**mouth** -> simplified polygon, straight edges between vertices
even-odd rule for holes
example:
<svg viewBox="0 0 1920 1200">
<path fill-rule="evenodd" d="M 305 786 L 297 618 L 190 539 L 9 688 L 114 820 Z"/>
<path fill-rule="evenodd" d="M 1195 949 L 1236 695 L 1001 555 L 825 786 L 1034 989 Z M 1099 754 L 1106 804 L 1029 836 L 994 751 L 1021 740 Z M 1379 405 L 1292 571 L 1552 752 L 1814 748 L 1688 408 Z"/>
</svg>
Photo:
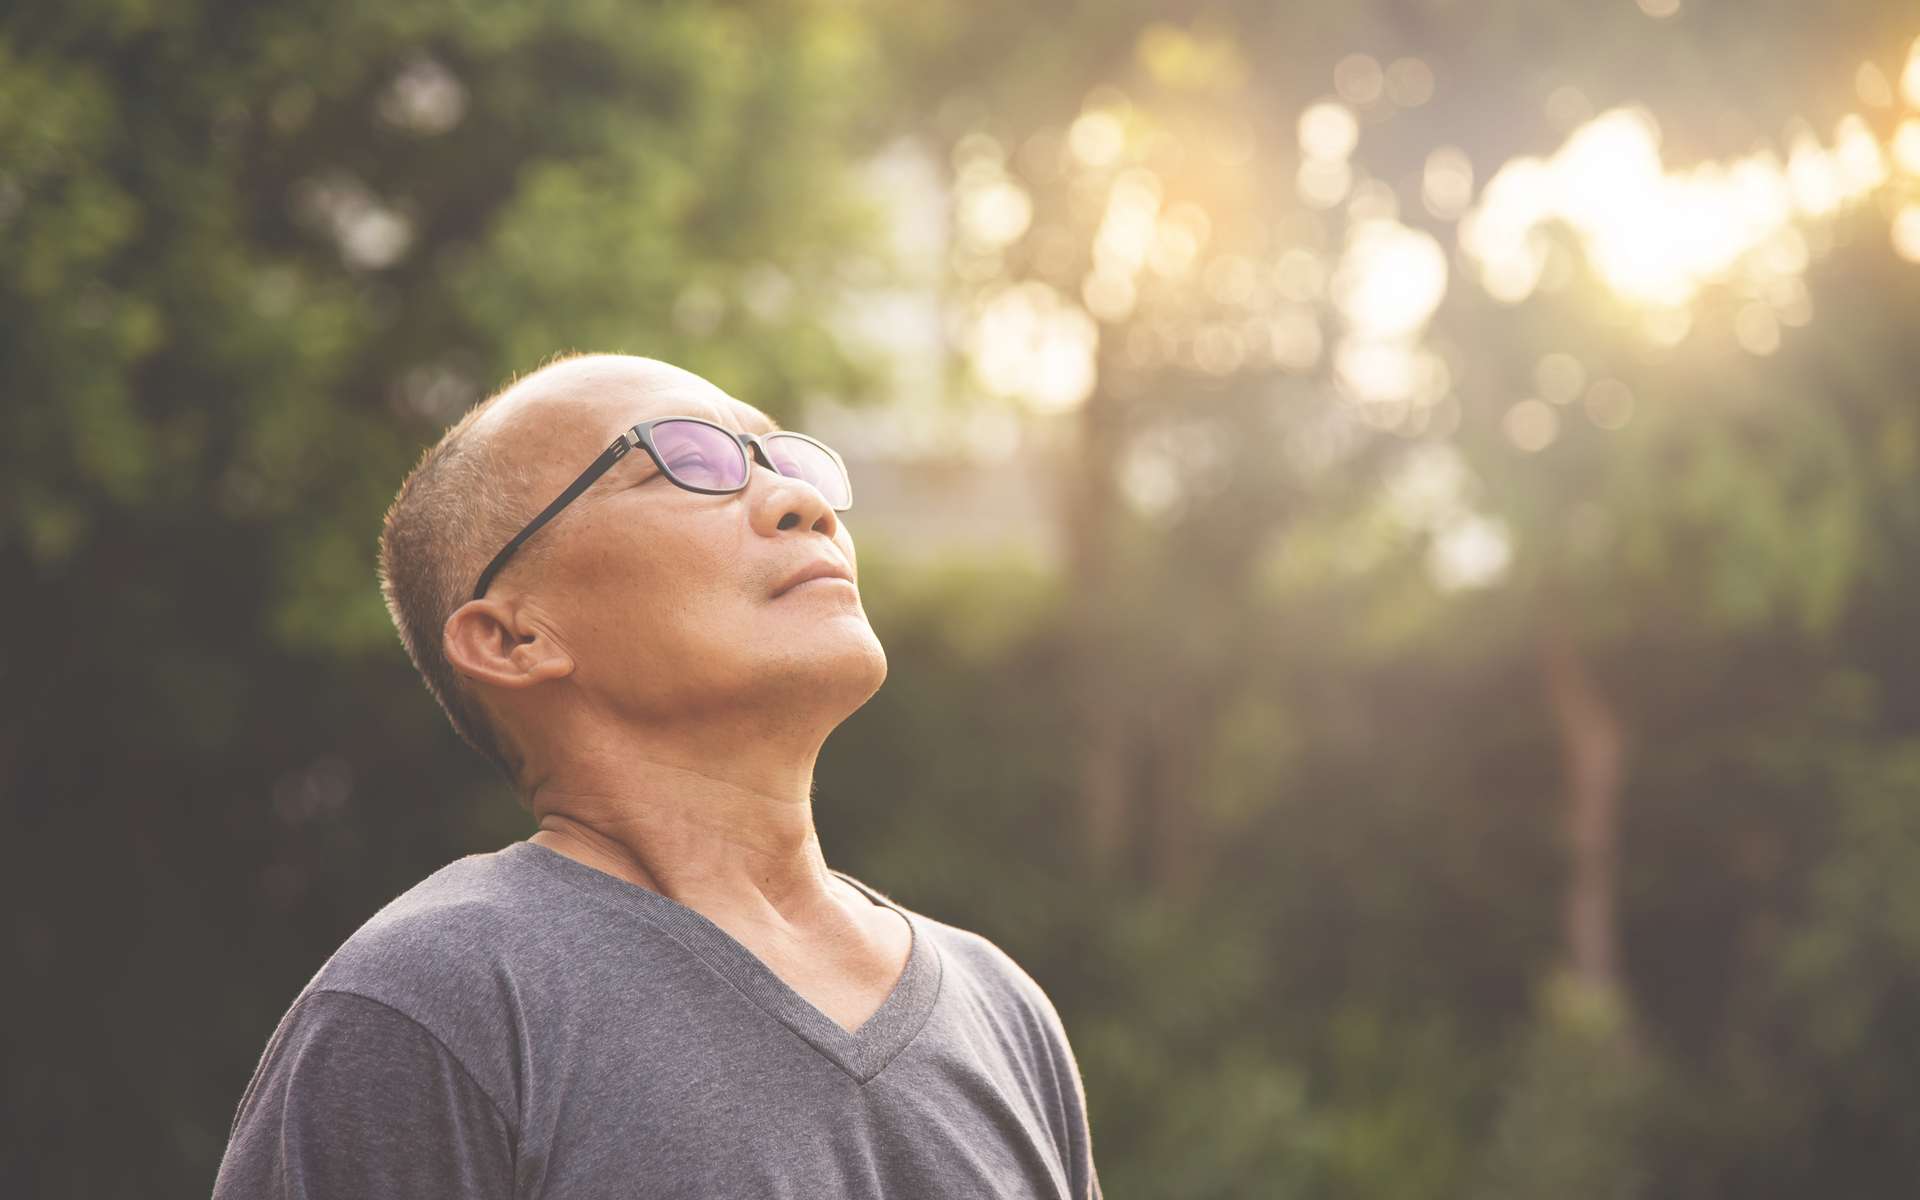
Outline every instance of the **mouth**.
<svg viewBox="0 0 1920 1200">
<path fill-rule="evenodd" d="M 857 589 L 847 568 L 832 560 L 822 559 L 808 565 L 794 574 L 773 594 L 774 599 L 791 592 L 816 585 L 843 585 L 850 589 Z"/>
<path fill-rule="evenodd" d="M 824 586 L 831 587 L 836 586 L 845 588 L 849 590 L 855 590 L 852 582 L 843 577 L 832 575 L 825 575 L 806 580 L 785 589 L 777 595 L 785 595 Z"/>
</svg>

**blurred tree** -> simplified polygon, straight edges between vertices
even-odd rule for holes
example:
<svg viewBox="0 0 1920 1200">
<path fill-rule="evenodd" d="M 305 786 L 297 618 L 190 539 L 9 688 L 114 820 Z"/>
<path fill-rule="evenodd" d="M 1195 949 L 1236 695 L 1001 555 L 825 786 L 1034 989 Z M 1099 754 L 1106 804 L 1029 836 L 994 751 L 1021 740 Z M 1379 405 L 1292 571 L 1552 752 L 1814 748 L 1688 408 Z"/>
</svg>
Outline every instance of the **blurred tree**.
<svg viewBox="0 0 1920 1200">
<path fill-rule="evenodd" d="M 520 813 L 449 734 L 392 642 L 370 578 L 377 516 L 420 445 L 496 379 L 562 348 L 624 348 L 678 359 L 781 415 L 864 377 L 828 326 L 846 294 L 887 276 L 842 166 L 854 148 L 905 133 L 950 172 L 956 218 L 944 299 L 974 376 L 1079 426 L 1066 580 L 995 559 L 928 572 L 863 554 L 863 586 L 893 667 L 887 688 L 827 745 L 817 815 L 832 856 L 926 911 L 990 935 L 1033 971 L 1069 1018 L 1109 1194 L 1345 1198 L 1594 1192 L 1754 1197 L 1899 1194 L 1920 1167 L 1911 1088 L 1913 741 L 1920 724 L 1920 515 L 1910 327 L 1920 285 L 1869 213 L 1805 234 L 1811 327 L 1784 324 L 1772 354 L 1733 349 L 1746 296 L 1707 288 L 1679 345 L 1660 349 L 1566 230 L 1546 230 L 1558 285 L 1512 307 L 1483 296 L 1471 256 L 1442 252 L 1445 297 L 1407 342 L 1444 366 L 1447 394 L 1414 429 L 1340 371 L 1356 228 L 1383 220 L 1453 247 L 1453 219 L 1428 209 L 1429 156 L 1443 140 L 1463 206 L 1511 155 L 1548 153 L 1594 112 L 1637 100 L 1659 115 L 1667 163 L 1741 154 L 1800 119 L 1831 128 L 1866 58 L 1890 97 L 1912 16 L 1897 5 L 1687 4 L 1661 22 L 1638 6 L 1395 0 L 1353 5 L 597 5 L 27 5 L 0 16 L 0 379 L 14 423 L 0 449 L 0 556 L 18 634 L 0 654 L 14 709 L 0 726 L 0 784 L 17 814 L 5 894 L 16 966 L 0 1192 L 56 1195 L 204 1188 L 254 1056 L 298 984 L 366 913 L 451 857 L 524 835 Z M 977 361 L 986 318 L 1091 348 L 1092 373 Z M 1312 136 L 1354 143 L 1308 170 L 1302 110 L 1337 98 Z"/>
<path fill-rule="evenodd" d="M 15 978 L 6 1025 L 15 1045 L 57 1029 L 57 1044 L 9 1055 L 0 1190 L 12 1195 L 190 1193 L 210 1181 L 235 1102 L 271 1027 L 317 959 L 375 907 L 450 857 L 520 836 L 517 810 L 452 740 L 399 654 L 373 583 L 372 550 L 382 510 L 423 443 L 503 376 L 567 349 L 620 349 L 672 358 L 775 413 L 792 414 L 809 390 L 854 391 L 864 374 L 828 328 L 872 224 L 842 169 L 871 49 L 857 5 L 242 3 L 163 4 L 17 4 L 0 17 L 0 387 L 10 420 L 0 451 L 0 561 L 13 628 L 0 668 L 14 707 L 0 727 L 0 786 L 15 816 L 4 886 Z"/>
<path fill-rule="evenodd" d="M 1558 747 L 1566 864 L 1560 956 L 1592 1006 L 1620 1014 L 1574 1050 L 1546 1011 L 1519 1097 L 1517 1153 L 1546 1145 L 1541 1122 L 1577 1129 L 1591 1116 L 1564 1104 L 1567 1055 L 1633 1053 L 1620 915 L 1622 809 L 1646 731 L 1673 711 L 1625 675 L 1654 653 L 1679 656 L 1749 636 L 1822 647 L 1893 546 L 1872 544 L 1872 527 L 1880 449 L 1912 420 L 1896 380 L 1912 369 L 1898 322 L 1852 312 L 1874 289 L 1818 291 L 1817 308 L 1844 328 L 1799 354 L 1750 333 L 1751 277 L 1691 294 L 1692 339 L 1654 338 L 1569 231 L 1542 230 L 1554 291 L 1519 308 L 1489 299 L 1470 278 L 1472 259 L 1442 254 L 1461 209 L 1435 204 L 1429 185 L 1437 136 L 1471 169 L 1552 146 L 1608 105 L 1633 100 L 1658 112 L 1669 154 L 1686 162 L 1832 123 L 1856 105 L 1853 67 L 1911 39 L 1910 21 L 1883 5 L 1846 5 L 1813 48 L 1780 36 L 1790 5 L 1712 9 L 1656 25 L 1649 10 L 1504 3 L 1463 22 L 1434 4 L 1381 3 L 1340 9 L 1218 5 L 1180 14 L 1061 11 L 1042 39 L 995 8 L 964 27 L 993 69 L 958 79 L 930 61 L 922 75 L 938 153 L 954 167 L 956 302 L 982 330 L 1090 351 L 1086 386 L 1052 395 L 974 353 L 984 388 L 1075 411 L 1080 440 L 1067 503 L 1081 850 L 1096 869 L 1178 895 L 1217 871 L 1227 840 L 1207 837 L 1201 781 L 1257 674 L 1241 666 L 1262 625 L 1242 599 L 1267 562 L 1316 541 L 1316 525 L 1345 545 L 1301 570 L 1362 562 L 1374 581 L 1352 614 L 1378 648 L 1405 652 L 1473 625 L 1478 650 L 1531 662 L 1533 695 L 1508 698 L 1546 714 Z M 1442 560 L 1465 543 L 1494 565 L 1459 598 L 1403 570 L 1410 552 Z M 1363 240 L 1383 230 L 1439 278 L 1425 312 L 1405 254 L 1367 277 Z M 1370 394 L 1368 368 L 1439 373 L 1425 399 Z M 1459 510 L 1450 525 L 1403 511 L 1437 461 L 1459 481 L 1424 503 Z M 1878 215 L 1808 232 L 1814 247 L 1885 241 Z M 949 64 L 954 24 L 926 22 Z M 1601 1156 L 1634 1153 L 1626 1135 L 1595 1142 Z M 1637 1084 L 1606 1105 L 1631 1108 L 1647 1095 Z M 1398 324 L 1370 331 L 1370 305 Z"/>
<path fill-rule="evenodd" d="M 1611 1002 L 1619 993 L 1596 989 L 1589 980 L 1568 974 L 1552 987 L 1545 1020 L 1532 1034 L 1494 1131 L 1477 1194 L 1495 1200 L 1551 1196 L 1580 1200 L 1627 1200 L 1648 1192 L 1640 1151 L 1651 1083 L 1643 1058 L 1619 1053 L 1625 1013 Z"/>
</svg>

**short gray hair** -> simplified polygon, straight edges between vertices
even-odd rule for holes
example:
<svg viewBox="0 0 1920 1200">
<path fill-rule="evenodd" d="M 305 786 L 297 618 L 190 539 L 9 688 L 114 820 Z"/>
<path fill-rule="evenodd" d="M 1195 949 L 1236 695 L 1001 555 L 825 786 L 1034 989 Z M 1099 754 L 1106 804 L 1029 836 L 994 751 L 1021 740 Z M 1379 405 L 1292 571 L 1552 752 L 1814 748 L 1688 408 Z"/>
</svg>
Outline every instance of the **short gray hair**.
<svg viewBox="0 0 1920 1200">
<path fill-rule="evenodd" d="M 385 516 L 379 542 L 378 569 L 381 591 L 404 648 L 458 735 L 517 784 L 519 758 L 445 655 L 442 630 L 451 614 L 469 599 L 474 582 L 487 561 L 519 531 L 531 514 L 524 510 L 527 479 L 496 452 L 489 438 L 473 433 L 474 424 L 505 391 L 477 403 L 427 450 L 403 482 Z"/>
</svg>

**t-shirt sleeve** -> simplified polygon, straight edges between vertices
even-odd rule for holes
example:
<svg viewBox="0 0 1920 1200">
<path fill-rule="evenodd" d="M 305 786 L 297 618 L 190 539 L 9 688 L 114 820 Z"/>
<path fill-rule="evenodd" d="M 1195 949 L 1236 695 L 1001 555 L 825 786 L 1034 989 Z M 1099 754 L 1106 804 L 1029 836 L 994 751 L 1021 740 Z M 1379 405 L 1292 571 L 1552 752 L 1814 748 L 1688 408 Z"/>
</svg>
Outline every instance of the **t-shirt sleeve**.
<svg viewBox="0 0 1920 1200">
<path fill-rule="evenodd" d="M 372 999 L 348 992 L 314 991 L 298 1001 L 275 1032 L 240 1103 L 214 1189 L 214 1200 L 308 1200 L 463 1197 L 506 1200 L 514 1191 L 514 1138 L 500 1108 L 441 1041 L 405 1013 Z"/>
<path fill-rule="evenodd" d="M 969 956 L 983 976 L 1004 986 L 1003 1002 L 1013 1005 L 1026 1036 L 1019 1039 L 1021 1056 L 1039 1085 L 1035 1101 L 1051 1130 L 1073 1200 L 1104 1200 L 1095 1162 L 1084 1084 L 1063 1021 L 1050 997 L 1036 980 L 1000 947 L 978 934 L 962 931 L 955 947 Z"/>
<path fill-rule="evenodd" d="M 1062 1122 L 1066 1130 L 1066 1144 L 1061 1148 L 1072 1178 L 1075 1195 L 1083 1200 L 1104 1200 L 1093 1158 L 1091 1134 L 1083 1082 L 1062 1021 L 1050 1001 L 1036 984 L 1047 1032 L 1048 1050 L 1058 1081 L 1059 1101 L 1063 1110 Z"/>
</svg>

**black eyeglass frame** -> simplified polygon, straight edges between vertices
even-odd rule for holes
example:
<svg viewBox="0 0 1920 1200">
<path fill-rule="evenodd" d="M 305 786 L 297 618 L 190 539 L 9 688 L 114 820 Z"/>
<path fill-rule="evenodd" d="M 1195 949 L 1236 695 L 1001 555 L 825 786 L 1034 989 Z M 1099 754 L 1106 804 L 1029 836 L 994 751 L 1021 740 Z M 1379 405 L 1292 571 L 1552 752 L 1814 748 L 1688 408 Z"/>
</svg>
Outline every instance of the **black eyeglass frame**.
<svg viewBox="0 0 1920 1200">
<path fill-rule="evenodd" d="M 635 448 L 644 449 L 660 471 L 674 485 L 691 492 L 715 495 L 733 494 L 745 490 L 751 480 L 753 457 L 779 474 L 764 441 L 788 437 L 806 442 L 824 451 L 839 469 L 846 488 L 847 504 L 829 505 L 836 511 L 847 511 L 852 505 L 851 480 L 843 459 L 831 447 L 805 434 L 781 429 L 765 435 L 734 432 L 704 418 L 689 416 L 663 416 L 634 425 L 612 442 L 573 482 L 497 553 L 480 575 L 471 599 L 482 599 L 492 581 L 518 548 Z M 684 421 L 706 425 L 731 437 L 742 449 L 748 465 L 740 485 L 719 489 L 696 485 L 684 481 L 667 466 L 654 441 L 652 431 L 655 425 Z"/>
</svg>

